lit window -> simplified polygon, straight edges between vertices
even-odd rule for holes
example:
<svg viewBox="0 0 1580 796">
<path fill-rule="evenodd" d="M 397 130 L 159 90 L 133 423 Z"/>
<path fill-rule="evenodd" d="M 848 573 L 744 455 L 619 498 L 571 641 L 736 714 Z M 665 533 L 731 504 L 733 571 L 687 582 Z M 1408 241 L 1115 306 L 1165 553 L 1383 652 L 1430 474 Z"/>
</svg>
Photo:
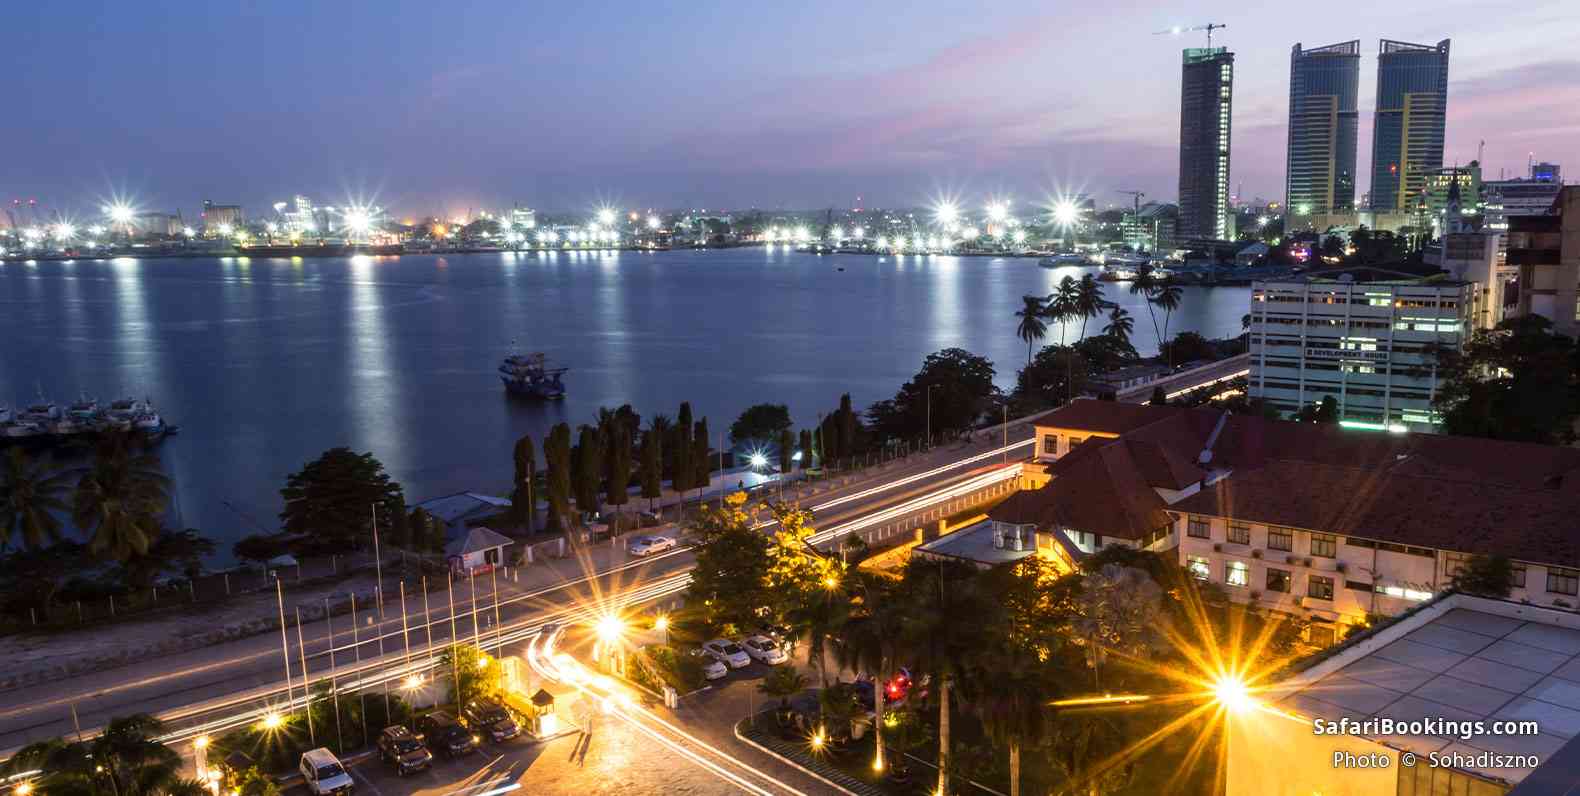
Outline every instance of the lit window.
<svg viewBox="0 0 1580 796">
<path fill-rule="evenodd" d="M 1052 456 L 1057 454 L 1057 435 L 1043 435 L 1043 454 Z"/>
<path fill-rule="evenodd" d="M 1226 576 L 1225 581 L 1227 585 L 1235 587 L 1246 587 L 1249 582 L 1249 567 L 1245 562 L 1237 561 L 1229 561 L 1226 566 Z"/>
<path fill-rule="evenodd" d="M 1210 565 L 1207 559 L 1200 557 L 1188 557 L 1187 569 L 1192 576 L 1204 581 L 1210 579 Z"/>
<path fill-rule="evenodd" d="M 1308 596 L 1313 598 L 1332 601 L 1334 592 L 1334 582 L 1332 578 L 1313 575 L 1308 578 Z"/>
</svg>

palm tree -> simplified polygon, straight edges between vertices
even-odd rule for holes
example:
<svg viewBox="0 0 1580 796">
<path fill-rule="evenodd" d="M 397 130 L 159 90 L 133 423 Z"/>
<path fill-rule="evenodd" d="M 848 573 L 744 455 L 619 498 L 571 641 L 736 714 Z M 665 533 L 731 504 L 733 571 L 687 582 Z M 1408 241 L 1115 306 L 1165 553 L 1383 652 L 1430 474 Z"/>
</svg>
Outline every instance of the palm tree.
<svg viewBox="0 0 1580 796">
<path fill-rule="evenodd" d="M 1060 324 L 1060 345 L 1064 345 L 1065 337 L 1066 321 L 1076 314 L 1076 302 L 1079 295 L 1079 285 L 1073 277 L 1066 275 L 1059 283 L 1054 293 L 1047 298 L 1045 303 L 1048 319 Z"/>
<path fill-rule="evenodd" d="M 1023 746 L 1040 742 L 1046 734 L 1048 721 L 1046 704 L 1052 699 L 1046 685 L 1050 678 L 1037 670 L 1034 658 L 1024 651 L 1002 642 L 996 644 L 973 679 L 978 688 L 973 688 L 972 705 L 985 730 L 994 742 L 1008 746 L 1010 775 L 1010 796 L 1020 796 L 1021 751 Z"/>
<path fill-rule="evenodd" d="M 145 451 L 133 453 L 133 439 L 128 434 L 109 434 L 100 441 L 93 463 L 81 474 L 73 499 L 73 520 L 89 537 L 89 549 L 91 553 L 124 561 L 136 555 L 144 555 L 160 533 L 160 517 L 168 501 L 168 478 L 160 471 L 158 457 Z"/>
<path fill-rule="evenodd" d="M 836 657 L 841 666 L 856 672 L 864 672 L 873 680 L 875 721 L 881 727 L 884 720 L 887 679 L 896 667 L 896 651 L 902 631 L 903 614 L 882 581 L 872 578 L 862 578 L 863 614 L 843 628 L 835 649 Z M 875 735 L 874 771 L 884 771 L 886 764 L 883 733 L 879 730 Z"/>
<path fill-rule="evenodd" d="M 1023 308 L 1014 314 L 1021 319 L 1017 329 L 1017 336 L 1028 344 L 1027 363 L 1031 363 L 1033 342 L 1042 340 L 1046 332 L 1046 325 L 1043 320 L 1046 311 L 1043 298 L 1032 295 L 1024 295 L 1023 300 Z"/>
<path fill-rule="evenodd" d="M 1075 297 L 1073 303 L 1075 312 L 1081 319 L 1080 340 L 1084 340 L 1085 331 L 1088 320 L 1099 316 L 1107 304 L 1103 294 L 1103 286 L 1089 273 L 1084 275 L 1077 284 Z"/>
<path fill-rule="evenodd" d="M 1147 301 L 1146 305 L 1154 327 L 1154 333 L 1161 344 L 1162 336 L 1152 307 L 1151 298 L 1158 285 L 1159 281 L 1150 265 L 1143 265 L 1138 269 L 1136 277 L 1131 281 L 1128 290 L 1131 295 L 1140 295 Z"/>
<path fill-rule="evenodd" d="M 182 763 L 180 755 L 157 739 L 165 730 L 163 723 L 146 713 L 112 719 L 102 734 L 90 742 L 67 742 L 57 739 L 31 744 L 23 748 L 0 768 L 0 773 L 11 774 L 23 771 L 44 771 L 35 782 L 35 789 L 48 796 L 174 796 L 189 793 L 181 776 Z"/>
<path fill-rule="evenodd" d="M 837 585 L 826 589 L 823 595 L 809 594 L 787 613 L 787 621 L 797 636 L 803 636 L 807 639 L 809 659 L 816 664 L 823 687 L 828 687 L 825 655 L 829 640 L 841 630 L 849 618 L 849 601 Z"/>
<path fill-rule="evenodd" d="M 10 451 L 0 475 L 0 549 L 8 548 L 14 535 L 20 538 L 20 546 L 33 549 L 41 548 L 60 539 L 62 527 L 58 515 L 69 512 L 67 494 L 70 488 L 71 474 L 66 472 L 51 473 L 47 458 L 31 464 L 20 446 Z"/>
<path fill-rule="evenodd" d="M 1128 311 L 1114 303 L 1111 307 L 1109 315 L 1109 323 L 1104 326 L 1103 330 L 1105 334 L 1127 343 L 1133 331 L 1134 321 Z"/>
<path fill-rule="evenodd" d="M 775 712 L 776 718 L 781 727 L 788 725 L 791 712 L 788 700 L 808 687 L 808 679 L 791 665 L 784 664 L 772 667 L 769 673 L 756 687 L 759 692 L 779 700 L 779 704 Z"/>
<path fill-rule="evenodd" d="M 1183 289 L 1170 279 L 1166 278 L 1157 283 L 1150 298 L 1149 302 L 1165 309 L 1166 313 L 1160 341 L 1160 347 L 1167 338 L 1169 322 L 1172 312 L 1180 306 L 1183 296 Z M 1172 351 L 1171 349 L 1168 364 L 1172 367 Z"/>
<path fill-rule="evenodd" d="M 986 597 L 978 586 L 976 570 L 969 565 L 913 560 L 904 577 L 905 625 L 900 640 L 901 657 L 912 662 L 936 684 L 939 709 L 938 730 L 938 773 L 937 796 L 948 796 L 952 774 L 950 712 L 955 683 L 968 675 L 983 647 L 985 628 L 996 626 L 993 617 L 1002 608 Z"/>
</svg>

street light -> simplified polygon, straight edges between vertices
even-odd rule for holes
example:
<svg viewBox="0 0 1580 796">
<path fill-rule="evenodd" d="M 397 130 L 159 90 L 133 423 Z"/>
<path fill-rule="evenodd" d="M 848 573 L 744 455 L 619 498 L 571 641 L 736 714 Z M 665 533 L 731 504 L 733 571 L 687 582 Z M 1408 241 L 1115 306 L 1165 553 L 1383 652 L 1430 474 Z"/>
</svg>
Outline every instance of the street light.
<svg viewBox="0 0 1580 796">
<path fill-rule="evenodd" d="M 670 620 L 668 614 L 658 615 L 654 622 L 654 629 L 661 631 L 664 635 L 664 644 L 667 648 L 669 644 L 669 634 Z"/>
<path fill-rule="evenodd" d="M 598 210 L 596 218 L 600 224 L 608 227 L 614 223 L 616 216 L 615 211 L 611 208 L 606 207 Z"/>
</svg>

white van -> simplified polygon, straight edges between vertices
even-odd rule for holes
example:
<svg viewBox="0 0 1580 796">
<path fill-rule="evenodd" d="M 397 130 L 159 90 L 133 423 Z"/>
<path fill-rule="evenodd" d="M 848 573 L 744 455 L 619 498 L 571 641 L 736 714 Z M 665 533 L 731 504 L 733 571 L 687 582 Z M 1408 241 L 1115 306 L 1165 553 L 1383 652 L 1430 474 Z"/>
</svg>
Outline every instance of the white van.
<svg viewBox="0 0 1580 796">
<path fill-rule="evenodd" d="M 354 783 L 348 772 L 331 751 L 326 748 L 317 748 L 303 753 L 300 763 L 300 769 L 307 787 L 314 796 L 345 796 L 351 793 Z"/>
</svg>

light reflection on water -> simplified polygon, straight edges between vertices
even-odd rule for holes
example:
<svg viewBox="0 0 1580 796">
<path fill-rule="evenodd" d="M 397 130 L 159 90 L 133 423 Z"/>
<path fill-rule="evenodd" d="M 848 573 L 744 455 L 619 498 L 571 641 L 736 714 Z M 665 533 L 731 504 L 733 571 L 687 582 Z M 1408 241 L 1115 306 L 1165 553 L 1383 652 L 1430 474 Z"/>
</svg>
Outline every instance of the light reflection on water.
<svg viewBox="0 0 1580 796">
<path fill-rule="evenodd" d="M 228 543 L 275 522 L 284 476 L 328 447 L 344 445 L 380 456 L 413 500 L 464 490 L 508 493 L 511 443 L 523 432 L 540 437 L 554 422 L 590 423 L 599 406 L 630 402 L 642 415 L 669 414 L 685 399 L 718 432 L 753 402 L 786 402 L 798 423 L 812 423 L 848 390 L 860 406 L 891 395 L 931 351 L 956 345 L 993 358 L 1001 387 L 1010 388 L 1027 349 L 1014 333 L 1021 294 L 1050 292 L 1067 270 L 1040 269 L 1032 259 L 797 254 L 783 250 L 411 256 L 362 259 L 226 259 L 84 261 L 0 265 L 0 404 L 32 399 L 38 386 L 59 402 L 85 392 L 104 400 L 130 393 L 150 396 L 183 431 L 162 450 L 175 478 L 184 522 Z M 494 370 L 514 341 L 570 367 L 565 401 L 536 405 L 507 399 Z M 1245 288 L 1189 289 L 1170 326 L 1216 336 L 1236 334 L 1249 297 Z M 1137 348 L 1155 350 L 1155 336 L 1144 302 L 1111 284 L 1107 294 L 1134 316 Z"/>
</svg>

